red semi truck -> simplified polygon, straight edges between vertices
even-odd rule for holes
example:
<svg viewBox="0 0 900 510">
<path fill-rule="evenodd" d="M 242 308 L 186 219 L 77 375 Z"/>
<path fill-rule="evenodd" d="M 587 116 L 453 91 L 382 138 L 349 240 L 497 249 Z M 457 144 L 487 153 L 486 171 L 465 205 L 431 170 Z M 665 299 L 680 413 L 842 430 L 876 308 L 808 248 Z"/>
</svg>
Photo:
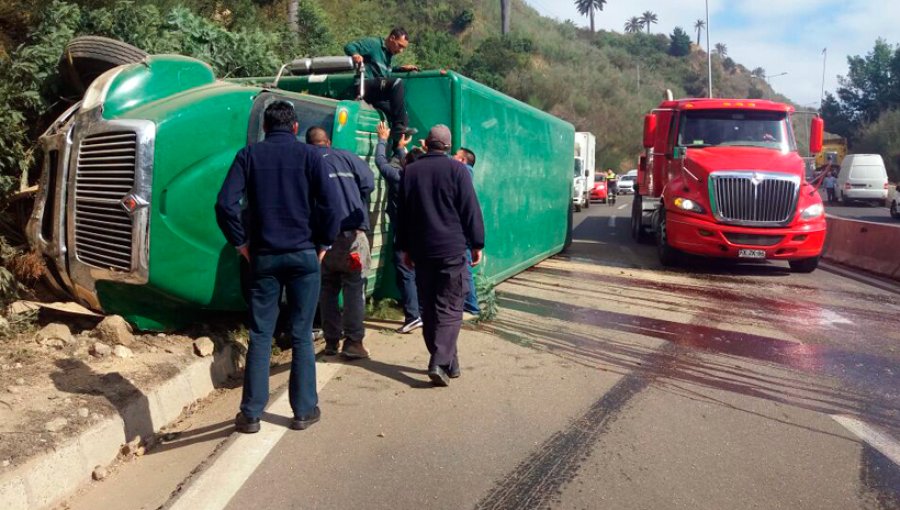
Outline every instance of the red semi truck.
<svg viewBox="0 0 900 510">
<path fill-rule="evenodd" d="M 804 161 L 798 153 L 791 122 L 794 109 L 789 105 L 763 100 L 697 99 L 673 100 L 669 97 L 645 117 L 643 140 L 645 151 L 640 160 L 632 211 L 632 236 L 639 240 L 651 233 L 655 235 L 660 262 L 667 267 L 676 264 L 683 253 L 710 257 L 755 260 L 786 260 L 793 272 L 813 272 L 817 267 L 825 239 L 826 225 L 822 201 L 815 187 L 806 181 Z M 811 120 L 810 154 L 821 151 L 824 128 L 823 119 L 816 117 Z"/>
</svg>

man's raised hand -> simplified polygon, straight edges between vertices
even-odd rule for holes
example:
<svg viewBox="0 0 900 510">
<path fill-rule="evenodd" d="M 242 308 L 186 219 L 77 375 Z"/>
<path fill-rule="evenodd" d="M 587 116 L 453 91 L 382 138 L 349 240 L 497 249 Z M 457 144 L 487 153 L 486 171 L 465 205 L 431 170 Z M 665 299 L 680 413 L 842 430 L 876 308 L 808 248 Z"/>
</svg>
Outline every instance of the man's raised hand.
<svg viewBox="0 0 900 510">
<path fill-rule="evenodd" d="M 380 140 L 388 140 L 390 136 L 390 129 L 385 121 L 382 121 L 378 123 L 376 130 Z M 401 142 L 402 144 L 402 139 Z"/>
</svg>

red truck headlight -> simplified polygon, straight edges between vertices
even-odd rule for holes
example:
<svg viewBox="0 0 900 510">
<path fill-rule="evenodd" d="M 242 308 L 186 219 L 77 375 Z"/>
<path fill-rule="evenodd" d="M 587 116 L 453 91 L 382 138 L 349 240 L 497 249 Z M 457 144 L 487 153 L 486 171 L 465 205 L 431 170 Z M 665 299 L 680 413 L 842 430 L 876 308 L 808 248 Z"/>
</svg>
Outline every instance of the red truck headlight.
<svg viewBox="0 0 900 510">
<path fill-rule="evenodd" d="M 703 214 L 705 211 L 702 206 L 693 200 L 679 197 L 674 200 L 675 207 L 686 211 Z"/>
</svg>

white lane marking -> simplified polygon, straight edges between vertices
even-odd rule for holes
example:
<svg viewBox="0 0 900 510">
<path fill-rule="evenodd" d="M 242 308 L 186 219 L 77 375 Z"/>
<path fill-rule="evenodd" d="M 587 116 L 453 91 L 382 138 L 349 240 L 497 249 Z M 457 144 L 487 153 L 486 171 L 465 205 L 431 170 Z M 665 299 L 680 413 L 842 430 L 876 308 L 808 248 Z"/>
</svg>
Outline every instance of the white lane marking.
<svg viewBox="0 0 900 510">
<path fill-rule="evenodd" d="M 610 228 L 614 228 L 615 226 L 615 224 L 616 216 L 611 216 L 608 223 L 608 227 Z"/>
<path fill-rule="evenodd" d="M 172 510 L 191 510 L 202 508 L 206 510 L 223 509 L 249 478 L 287 431 L 287 427 L 264 422 L 259 433 L 246 435 L 238 434 L 226 448 L 182 493 L 168 508 Z M 317 364 L 317 390 L 321 391 L 343 365 L 337 364 Z M 293 415 L 286 389 L 265 411 L 269 414 L 291 417 Z"/>
<path fill-rule="evenodd" d="M 832 418 L 855 435 L 887 457 L 898 466 L 900 466 L 900 445 L 890 436 L 886 433 L 876 428 L 853 417 L 845 415 L 831 415 Z"/>
<path fill-rule="evenodd" d="M 624 208 L 628 207 L 628 204 L 624 204 L 616 208 L 619 210 L 626 209 Z"/>
<path fill-rule="evenodd" d="M 852 321 L 831 310 L 825 309 L 820 309 L 819 314 L 820 324 L 826 326 L 832 326 L 836 324 L 844 324 L 851 325 L 854 323 Z"/>
</svg>

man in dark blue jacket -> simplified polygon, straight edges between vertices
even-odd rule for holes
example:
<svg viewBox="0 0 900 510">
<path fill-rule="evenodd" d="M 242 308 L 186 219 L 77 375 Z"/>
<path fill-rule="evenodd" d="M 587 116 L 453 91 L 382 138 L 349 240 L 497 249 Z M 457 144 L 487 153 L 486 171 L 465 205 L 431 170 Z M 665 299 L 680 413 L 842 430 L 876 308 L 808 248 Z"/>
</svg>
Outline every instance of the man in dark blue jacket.
<svg viewBox="0 0 900 510">
<path fill-rule="evenodd" d="M 279 309 L 279 300 L 285 288 L 291 315 L 293 351 L 289 387 L 289 397 L 294 416 L 290 427 L 301 431 L 320 419 L 316 386 L 315 355 L 312 340 L 312 324 L 320 288 L 320 261 L 335 239 L 341 225 L 335 205 L 339 202 L 338 190 L 316 149 L 295 139 L 298 125 L 293 105 L 284 101 L 276 101 L 267 107 L 264 114 L 265 139 L 238 152 L 219 193 L 216 208 L 218 224 L 226 238 L 249 263 L 251 269 L 250 310 L 251 314 L 250 333 L 240 411 L 235 420 L 236 429 L 247 434 L 260 431 L 260 418 L 269 397 L 269 368 L 272 338 Z M 242 212 L 242 201 L 247 207 Z"/>
<path fill-rule="evenodd" d="M 485 242 L 482 212 L 475 193 L 472 181 L 465 166 L 447 155 L 451 147 L 451 133 L 445 125 L 437 125 L 431 129 L 426 140 L 428 153 L 406 168 L 403 178 L 399 204 L 398 240 L 399 248 L 406 253 L 407 263 L 415 266 L 418 291 L 423 313 L 423 335 L 431 357 L 428 369 L 431 380 L 438 386 L 449 386 L 449 378 L 458 377 L 460 372 L 457 350 L 457 341 L 462 319 L 467 266 L 466 249 L 471 246 L 473 267 L 480 263 Z"/>
<path fill-rule="evenodd" d="M 341 230 L 332 248 L 322 260 L 322 289 L 320 299 L 320 308 L 326 345 L 325 355 L 337 355 L 340 339 L 344 339 L 342 353 L 345 358 L 356 359 L 369 357 L 369 352 L 362 343 L 364 338 L 365 294 L 366 280 L 364 276 L 372 264 L 368 236 L 370 229 L 368 212 L 369 196 L 374 189 L 374 174 L 365 161 L 355 154 L 348 151 L 331 147 L 331 141 L 326 131 L 320 127 L 313 127 L 306 132 L 307 143 L 316 146 L 328 171 L 329 177 L 340 189 L 337 207 L 341 221 Z M 343 311 L 339 304 L 339 297 L 343 291 Z"/>
</svg>

